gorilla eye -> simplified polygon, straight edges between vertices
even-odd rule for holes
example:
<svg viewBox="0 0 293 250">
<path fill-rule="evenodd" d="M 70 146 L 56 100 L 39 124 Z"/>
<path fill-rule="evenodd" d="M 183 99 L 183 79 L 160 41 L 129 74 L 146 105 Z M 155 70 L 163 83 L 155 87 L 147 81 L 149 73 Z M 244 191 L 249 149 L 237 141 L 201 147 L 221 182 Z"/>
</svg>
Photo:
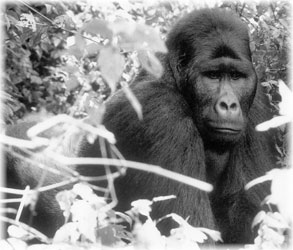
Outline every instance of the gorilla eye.
<svg viewBox="0 0 293 250">
<path fill-rule="evenodd" d="M 236 80 L 238 80 L 240 78 L 244 78 L 244 75 L 242 73 L 238 72 L 231 72 L 230 75 L 231 79 Z"/>
<path fill-rule="evenodd" d="M 211 79 L 220 79 L 221 77 L 221 72 L 217 71 L 208 71 L 204 73 L 204 77 L 205 76 Z"/>
</svg>

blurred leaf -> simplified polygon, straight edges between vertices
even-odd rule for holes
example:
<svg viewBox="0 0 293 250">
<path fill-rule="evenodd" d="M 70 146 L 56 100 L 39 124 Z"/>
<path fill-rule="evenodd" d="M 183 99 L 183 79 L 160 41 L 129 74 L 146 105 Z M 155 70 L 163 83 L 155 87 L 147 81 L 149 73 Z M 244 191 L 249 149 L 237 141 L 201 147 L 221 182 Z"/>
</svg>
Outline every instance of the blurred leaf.
<svg viewBox="0 0 293 250">
<path fill-rule="evenodd" d="M 161 52 L 166 53 L 167 49 L 164 43 L 159 34 L 154 28 L 144 24 L 138 24 L 133 22 L 121 21 L 120 22 L 116 22 L 110 25 L 110 27 L 114 33 L 118 35 L 120 39 L 120 44 L 123 49 L 127 50 L 151 50 L 155 52 Z"/>
<path fill-rule="evenodd" d="M 125 64 L 124 57 L 116 50 L 110 47 L 106 47 L 101 50 L 99 56 L 98 60 L 98 64 L 100 68 L 101 73 L 103 77 L 107 82 L 113 92 L 116 88 L 116 84 L 120 78 L 123 71 L 124 65 Z"/>
<path fill-rule="evenodd" d="M 84 48 L 86 44 L 85 39 L 78 31 L 75 35 L 75 42 L 76 46 L 80 48 L 80 49 L 84 49 Z"/>
<path fill-rule="evenodd" d="M 141 199 L 134 201 L 131 203 L 132 209 L 136 211 L 136 213 L 139 213 L 148 217 L 150 212 L 151 212 L 151 206 L 153 203 L 152 201 L 145 199 Z"/>
<path fill-rule="evenodd" d="M 135 243 L 135 249 L 164 249 L 165 243 L 165 238 L 161 236 L 161 235 L 159 231 L 156 226 L 155 222 L 153 221 L 149 218 L 149 220 L 148 218 L 144 224 L 142 224 L 137 222 L 134 226 L 133 233 L 136 240 L 134 243 Z"/>
<path fill-rule="evenodd" d="M 293 119 L 292 109 L 293 105 L 293 94 L 292 92 L 285 83 L 281 80 L 278 81 L 279 85 L 279 92 L 281 96 L 282 100 L 279 104 L 280 112 L 281 115 L 285 115 L 289 116 Z"/>
<path fill-rule="evenodd" d="M 101 240 L 102 244 L 106 246 L 112 246 L 116 244 L 116 243 L 120 241 L 120 240 L 117 236 L 116 238 L 115 225 L 111 225 L 101 228 L 100 227 L 97 231 L 98 236 Z M 120 230 L 119 229 L 119 226 L 117 226 L 116 229 Z"/>
<path fill-rule="evenodd" d="M 144 51 L 138 51 L 138 58 L 143 68 L 145 68 L 149 73 L 153 74 L 156 78 L 160 78 L 162 76 L 163 72 L 163 67 L 158 59 L 151 51 L 147 51 L 143 50 Z"/>
<path fill-rule="evenodd" d="M 96 43 L 91 43 L 85 46 L 87 47 L 85 48 L 88 56 L 92 56 L 97 54 L 102 47 L 102 46 Z"/>
<path fill-rule="evenodd" d="M 139 120 L 142 120 L 143 118 L 142 107 L 138 100 L 129 87 L 124 84 L 122 84 L 122 88 L 127 98 L 130 102 L 131 104 L 138 116 Z"/>
<path fill-rule="evenodd" d="M 21 13 L 20 20 L 17 24 L 18 25 L 22 27 L 31 29 L 34 33 L 36 30 L 36 22 L 34 16 L 31 14 L 27 14 L 23 13 L 22 15 Z"/>
<path fill-rule="evenodd" d="M 94 19 L 89 22 L 84 24 L 82 28 L 82 30 L 90 34 L 95 36 L 98 34 L 102 36 L 104 38 L 112 39 L 112 32 L 108 27 L 108 25 L 106 21 L 97 19 Z"/>
<path fill-rule="evenodd" d="M 70 46 L 66 52 L 68 54 L 72 55 L 76 57 L 76 59 L 80 60 L 84 55 L 84 48 L 79 46 L 75 44 L 75 45 Z"/>
<path fill-rule="evenodd" d="M 72 91 L 76 89 L 76 88 L 80 86 L 80 83 L 78 79 L 75 75 L 71 75 L 68 79 L 68 80 L 65 81 L 65 84 L 68 91 Z"/>
<path fill-rule="evenodd" d="M 61 15 L 56 17 L 53 21 L 53 23 L 56 27 L 70 29 L 74 27 L 74 24 L 72 20 L 69 16 L 65 14 L 66 15 Z"/>
</svg>

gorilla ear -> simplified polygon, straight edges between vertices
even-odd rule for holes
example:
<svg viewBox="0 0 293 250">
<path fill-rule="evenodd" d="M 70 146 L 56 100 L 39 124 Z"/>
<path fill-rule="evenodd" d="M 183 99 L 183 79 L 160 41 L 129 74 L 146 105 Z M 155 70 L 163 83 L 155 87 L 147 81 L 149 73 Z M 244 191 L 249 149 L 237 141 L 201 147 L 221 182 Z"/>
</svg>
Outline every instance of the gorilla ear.
<svg viewBox="0 0 293 250">
<path fill-rule="evenodd" d="M 180 82 L 186 74 L 185 71 L 184 73 L 186 67 L 192 58 L 193 56 L 193 49 L 190 43 L 187 43 L 184 38 L 184 34 L 181 35 L 183 36 L 177 35 L 175 40 L 173 37 L 169 37 L 167 41 L 166 42 L 168 50 L 168 56 L 169 64 L 171 68 L 173 75 L 177 85 L 178 87 L 180 84 Z"/>
</svg>

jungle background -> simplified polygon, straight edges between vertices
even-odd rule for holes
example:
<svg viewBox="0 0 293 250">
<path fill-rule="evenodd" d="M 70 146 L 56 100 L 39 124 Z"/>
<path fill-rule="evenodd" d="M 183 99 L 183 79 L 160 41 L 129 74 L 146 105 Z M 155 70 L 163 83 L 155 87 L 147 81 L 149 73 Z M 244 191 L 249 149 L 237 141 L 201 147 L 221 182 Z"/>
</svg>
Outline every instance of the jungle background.
<svg viewBox="0 0 293 250">
<path fill-rule="evenodd" d="M 127 87 L 142 67 L 158 78 L 163 70 L 155 54 L 157 52 L 166 52 L 164 40 L 168 31 L 177 19 L 195 8 L 216 6 L 233 10 L 249 25 L 253 60 L 259 80 L 262 84 L 268 97 L 268 104 L 277 116 L 282 98 L 278 90 L 279 79 L 290 86 L 289 77 L 290 68 L 289 57 L 290 18 L 291 8 L 289 1 L 254 2 L 222 1 L 213 2 L 197 1 L 101 1 L 90 0 L 86 1 L 31 2 L 19 1 L 5 3 L 2 8 L 3 50 L 4 68 L 2 92 L 2 124 L 13 124 L 21 120 L 32 119 L 41 120 L 54 115 L 65 114 L 78 119 L 88 116 L 92 125 L 99 125 L 102 120 L 105 100 L 118 89 L 123 89 L 127 94 L 134 108 L 139 116 L 141 108 L 135 97 Z M 161 243 L 161 236 L 151 227 L 143 229 L 152 236 L 145 240 L 138 230 L 130 245 L 125 246 L 119 237 L 114 236 L 113 231 L 123 232 L 120 228 L 107 225 L 112 234 L 95 237 L 84 231 L 88 249 L 98 244 L 114 247 L 150 247 L 159 247 L 154 242 L 154 238 Z M 285 244 L 284 229 L 285 222 L 272 231 L 277 234 L 260 236 L 254 246 L 266 248 L 266 244 L 278 248 Z M 286 139 L 287 127 L 283 125 L 276 139 L 276 147 L 280 154 L 280 164 L 287 167 L 287 146 Z M 199 232 L 197 240 L 191 240 L 187 237 L 183 237 L 189 245 L 196 246 L 203 240 Z M 26 246 L 27 239 L 22 234 L 16 244 Z M 67 242 L 68 235 L 64 236 L 64 231 L 56 242 Z M 261 223 L 265 221 L 263 216 L 257 223 Z M 75 242 L 81 242 L 79 237 Z M 94 241 L 94 245 L 87 244 Z"/>
</svg>

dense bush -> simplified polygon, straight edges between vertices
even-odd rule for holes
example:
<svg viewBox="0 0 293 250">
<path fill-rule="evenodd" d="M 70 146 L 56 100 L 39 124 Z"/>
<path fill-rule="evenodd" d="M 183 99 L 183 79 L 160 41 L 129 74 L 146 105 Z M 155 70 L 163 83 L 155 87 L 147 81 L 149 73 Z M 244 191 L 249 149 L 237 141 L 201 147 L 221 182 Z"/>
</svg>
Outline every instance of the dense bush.
<svg viewBox="0 0 293 250">
<path fill-rule="evenodd" d="M 128 87 L 141 67 L 158 77 L 162 74 L 162 68 L 154 53 L 167 51 L 163 42 L 169 29 L 177 18 L 197 7 L 203 7 L 191 1 L 170 2 L 152 1 L 116 1 L 90 2 L 80 1 L 75 3 L 71 2 L 23 3 L 6 3 L 4 10 L 5 46 L 4 50 L 5 66 L 5 84 L 3 88 L 4 114 L 4 122 L 7 124 L 16 122 L 27 115 L 38 112 L 39 119 L 42 113 L 65 114 L 79 118 L 89 115 L 92 125 L 100 124 L 103 113 L 103 101 L 118 88 L 122 87 L 139 116 L 142 108 Z M 147 247 L 155 249 L 164 246 L 176 248 L 184 243 L 186 248 L 190 247 L 197 248 L 199 243 L 204 241 L 207 235 L 219 240 L 219 233 L 205 229 L 192 228 L 186 221 L 174 214 L 168 215 L 178 222 L 179 228 L 171 233 L 170 237 L 166 239 L 160 235 L 149 215 L 151 202 L 163 202 L 164 197 L 150 201 L 138 201 L 133 203 L 133 209 L 127 214 L 114 214 L 112 208 L 102 215 L 99 209 L 106 201 L 94 195 L 89 187 L 78 184 L 71 190 L 59 193 L 57 198 L 66 213 L 72 208 L 72 216 L 78 218 L 79 214 L 73 210 L 79 206 L 86 214 L 97 219 L 101 224 L 97 234 L 96 225 L 90 224 L 88 218 L 77 219 L 79 225 L 67 224 L 55 235 L 53 248 L 65 248 L 64 241 L 76 244 L 84 243 L 89 248 L 102 245 L 126 247 L 130 249 Z M 218 3 L 219 7 L 234 9 L 250 27 L 253 59 L 258 76 L 268 94 L 270 107 L 277 114 L 281 97 L 278 90 L 278 79 L 288 83 L 289 15 L 289 3 L 285 1 L 277 1 L 270 3 L 254 3 L 246 4 L 234 1 Z M 288 242 L 285 235 L 288 226 L 279 213 L 267 213 L 261 212 L 254 222 L 261 225 L 256 243 L 252 248 L 279 247 Z M 280 131 L 277 146 L 281 155 L 280 162 L 285 165 L 286 148 L 284 142 L 285 128 Z M 115 222 L 122 219 L 130 223 L 137 222 L 133 236 Z M 12 227 L 10 234 L 26 241 L 25 234 Z M 139 213 L 147 217 L 147 223 L 143 224 L 138 223 Z M 12 239 L 11 245 L 25 247 L 24 242 Z M 280 191 L 280 185 L 275 184 L 272 197 L 276 197 Z M 275 183 L 279 181 L 284 172 L 272 172 L 277 176 Z M 121 238 L 129 240 L 133 245 L 126 246 Z M 35 235 L 48 244 L 47 239 L 36 233 Z M 70 202 L 78 196 L 82 198 Z M 287 177 L 293 174 L 288 171 Z"/>
<path fill-rule="evenodd" d="M 5 30 L 5 77 L 6 82 L 4 90 L 6 94 L 4 118 L 6 123 L 12 123 L 32 111 L 38 111 L 43 108 L 55 114 L 62 113 L 68 113 L 79 116 L 88 111 L 90 103 L 105 99 L 116 86 L 120 87 L 131 82 L 141 65 L 156 75 L 160 74 L 161 69 L 153 53 L 157 51 L 164 51 L 164 47 L 155 31 L 159 31 L 163 39 L 175 20 L 198 5 L 194 3 L 187 5 L 188 1 L 178 2 L 167 2 L 147 3 L 122 1 L 115 1 L 105 4 L 80 1 L 76 3 L 66 2 L 42 3 L 26 5 L 7 3 L 4 10 Z M 289 3 L 285 1 L 277 1 L 272 3 L 250 4 L 241 4 L 236 2 L 219 4 L 219 6 L 234 9 L 251 28 L 251 47 L 253 52 L 255 65 L 260 81 L 267 82 L 267 87 L 274 101 L 279 101 L 275 94 L 276 84 L 270 81 L 281 79 L 287 83 L 289 23 L 288 19 Z M 147 43 L 146 47 L 140 46 Z"/>
</svg>

